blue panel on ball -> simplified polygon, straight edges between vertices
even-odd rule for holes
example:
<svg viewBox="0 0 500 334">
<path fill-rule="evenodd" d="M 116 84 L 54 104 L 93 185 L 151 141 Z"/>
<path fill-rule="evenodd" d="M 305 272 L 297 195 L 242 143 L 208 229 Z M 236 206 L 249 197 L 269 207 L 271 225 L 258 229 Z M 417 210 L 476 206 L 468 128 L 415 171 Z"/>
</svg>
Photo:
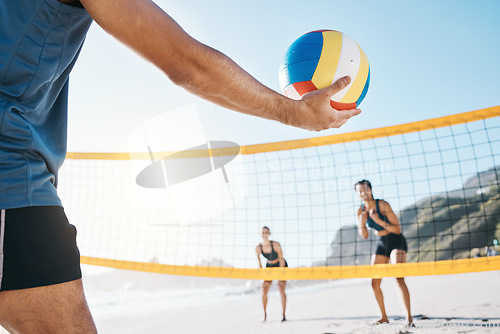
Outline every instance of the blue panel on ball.
<svg viewBox="0 0 500 334">
<path fill-rule="evenodd" d="M 288 49 L 283 61 L 283 66 L 285 66 L 306 60 L 313 59 L 320 59 L 323 47 L 322 45 L 308 43 L 294 44 Z"/>
<path fill-rule="evenodd" d="M 362 102 L 366 95 L 369 87 L 370 77 L 370 70 L 369 68 L 368 73 L 367 79 L 365 85 L 365 86 L 358 100 L 357 102 L 356 100 L 356 106 L 359 106 L 361 102 Z"/>
<path fill-rule="evenodd" d="M 282 82 L 284 88 L 290 84 L 298 82 L 307 81 L 311 80 L 317 66 L 319 59 L 310 59 L 312 60 L 307 60 L 295 63 L 288 66 L 282 69 L 281 77 L 283 78 L 284 82 Z"/>
<path fill-rule="evenodd" d="M 298 38 L 294 43 L 290 45 L 284 57 L 282 64 L 282 68 L 294 63 L 306 60 L 313 59 L 318 59 L 320 58 L 323 46 L 323 37 L 322 33 L 318 32 L 319 33 L 311 33 L 305 34 Z"/>
</svg>

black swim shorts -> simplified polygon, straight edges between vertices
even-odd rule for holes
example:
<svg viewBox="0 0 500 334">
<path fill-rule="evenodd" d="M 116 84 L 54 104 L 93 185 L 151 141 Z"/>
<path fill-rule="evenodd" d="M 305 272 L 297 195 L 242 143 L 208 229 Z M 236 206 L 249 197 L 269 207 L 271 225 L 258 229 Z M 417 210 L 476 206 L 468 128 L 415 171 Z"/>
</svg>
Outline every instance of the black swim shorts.
<svg viewBox="0 0 500 334">
<path fill-rule="evenodd" d="M 43 207 L 29 207 L 13 209 L 0 210 L 0 291 L 13 290 L 44 286 L 66 282 L 81 278 L 80 255 L 76 243 L 76 228 L 69 223 L 62 207 L 54 206 L 45 206 Z"/>
<path fill-rule="evenodd" d="M 407 243 L 405 237 L 401 234 L 395 234 L 391 233 L 381 237 L 378 242 L 375 254 L 378 255 L 383 255 L 387 257 L 390 257 L 391 252 L 395 249 L 401 250 L 408 251 Z"/>
<path fill-rule="evenodd" d="M 275 263 L 271 263 L 267 262 L 266 264 L 266 268 L 280 267 L 280 263 L 279 261 Z M 288 267 L 288 265 L 285 259 L 285 267 Z"/>
</svg>

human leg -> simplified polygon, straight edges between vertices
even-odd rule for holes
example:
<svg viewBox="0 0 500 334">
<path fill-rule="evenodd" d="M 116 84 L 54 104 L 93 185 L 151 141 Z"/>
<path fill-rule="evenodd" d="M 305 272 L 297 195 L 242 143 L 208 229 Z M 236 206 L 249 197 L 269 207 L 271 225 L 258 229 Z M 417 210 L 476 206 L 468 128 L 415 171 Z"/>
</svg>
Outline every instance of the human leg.
<svg viewBox="0 0 500 334">
<path fill-rule="evenodd" d="M 388 323 L 388 318 L 386 313 L 383 293 L 381 289 L 381 279 L 377 279 L 373 278 L 372 281 L 372 286 L 377 303 L 381 312 L 382 317 L 375 323 Z M 375 254 L 372 258 L 372 264 L 384 264 L 389 262 L 389 258 L 383 255 Z"/>
<path fill-rule="evenodd" d="M 283 316 L 282 321 L 286 321 L 286 315 L 285 317 L 286 309 L 286 301 L 287 299 L 285 291 L 286 285 L 286 281 L 279 281 L 279 283 L 278 284 L 281 297 L 281 301 L 283 312 Z"/>
<path fill-rule="evenodd" d="M 12 334 L 17 333 L 62 333 L 66 334 L 79 333 L 86 334 L 97 333 L 97 331 L 87 304 L 83 290 L 81 279 L 73 281 L 46 286 L 25 289 L 4 291 L 0 292 L 0 324 Z"/>
<path fill-rule="evenodd" d="M 81 281 L 80 256 L 76 243 L 76 229 L 67 220 L 62 207 L 54 206 L 50 207 L 27 207 L 0 211 L 0 324 L 13 333 L 96 333 L 95 327 L 86 302 Z"/>
<path fill-rule="evenodd" d="M 407 313 L 407 321 L 410 325 L 413 322 L 411 312 L 410 296 L 408 288 L 405 281 L 404 277 L 398 277 L 397 280 L 401 293 L 402 297 Z M 397 249 L 391 253 L 391 263 L 406 263 L 406 251 Z"/>
<path fill-rule="evenodd" d="M 267 319 L 267 308 L 268 296 L 268 292 L 270 288 L 272 281 L 264 281 L 263 284 L 263 291 L 262 298 L 264 313 L 264 317 L 263 321 L 266 321 Z"/>
</svg>

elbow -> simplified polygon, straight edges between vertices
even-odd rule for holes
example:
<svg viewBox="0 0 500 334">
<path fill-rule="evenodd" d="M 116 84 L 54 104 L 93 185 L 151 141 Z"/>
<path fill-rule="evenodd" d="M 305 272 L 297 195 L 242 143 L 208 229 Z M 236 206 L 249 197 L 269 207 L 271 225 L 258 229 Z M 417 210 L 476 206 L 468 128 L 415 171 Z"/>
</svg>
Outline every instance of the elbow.
<svg viewBox="0 0 500 334">
<path fill-rule="evenodd" d="M 175 85 L 185 88 L 188 88 L 195 81 L 200 72 L 200 67 L 195 58 L 193 58 L 187 50 L 181 50 L 176 52 L 173 51 L 167 55 L 158 60 L 158 62 L 154 62 Z"/>
<path fill-rule="evenodd" d="M 213 77 L 212 68 L 209 64 L 208 60 L 209 58 L 206 52 L 199 48 L 190 47 L 188 49 L 176 54 L 171 55 L 161 66 L 161 69 L 174 84 L 192 92 L 201 91 L 205 90 L 213 84 Z M 202 55 L 207 55 L 207 57 L 203 57 Z"/>
<path fill-rule="evenodd" d="M 180 87 L 190 90 L 190 88 L 193 84 L 193 79 L 194 75 L 192 74 L 195 70 L 191 70 L 188 66 L 183 68 L 180 66 L 174 65 L 164 67 L 163 71 L 167 76 L 171 82 Z"/>
<path fill-rule="evenodd" d="M 219 96 L 221 91 L 214 89 L 213 81 L 208 78 L 211 78 L 206 69 L 195 64 L 189 64 L 186 66 L 177 66 L 164 71 L 172 83 L 180 87 L 197 96 L 209 99 L 214 96 Z"/>
<path fill-rule="evenodd" d="M 390 228 L 386 228 L 387 231 L 394 234 L 401 234 L 402 232 L 400 226 L 390 226 Z"/>
</svg>

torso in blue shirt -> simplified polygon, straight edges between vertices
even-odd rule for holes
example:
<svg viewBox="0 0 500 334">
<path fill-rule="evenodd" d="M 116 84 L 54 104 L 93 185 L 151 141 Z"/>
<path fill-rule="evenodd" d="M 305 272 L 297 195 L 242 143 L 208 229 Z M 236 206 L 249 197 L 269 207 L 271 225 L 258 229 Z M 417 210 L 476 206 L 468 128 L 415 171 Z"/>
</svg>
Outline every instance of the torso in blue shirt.
<svg viewBox="0 0 500 334">
<path fill-rule="evenodd" d="M 57 192 L 57 175 L 66 155 L 66 147 L 68 80 L 69 74 L 75 63 L 92 20 L 84 9 L 61 4 L 56 0 L 0 0 L 0 209 L 5 209 L 29 206 L 61 205 Z"/>
<path fill-rule="evenodd" d="M 366 227 L 374 229 L 378 231 L 385 230 L 383 227 L 378 224 L 368 215 L 368 216 L 365 226 L 366 224 Z M 388 221 L 387 217 L 383 215 L 380 211 L 379 206 L 379 199 L 376 199 L 376 210 L 379 215 L 380 219 L 381 219 L 384 221 L 388 222 Z M 365 210 L 364 204 L 362 204 L 362 210 Z"/>
</svg>

